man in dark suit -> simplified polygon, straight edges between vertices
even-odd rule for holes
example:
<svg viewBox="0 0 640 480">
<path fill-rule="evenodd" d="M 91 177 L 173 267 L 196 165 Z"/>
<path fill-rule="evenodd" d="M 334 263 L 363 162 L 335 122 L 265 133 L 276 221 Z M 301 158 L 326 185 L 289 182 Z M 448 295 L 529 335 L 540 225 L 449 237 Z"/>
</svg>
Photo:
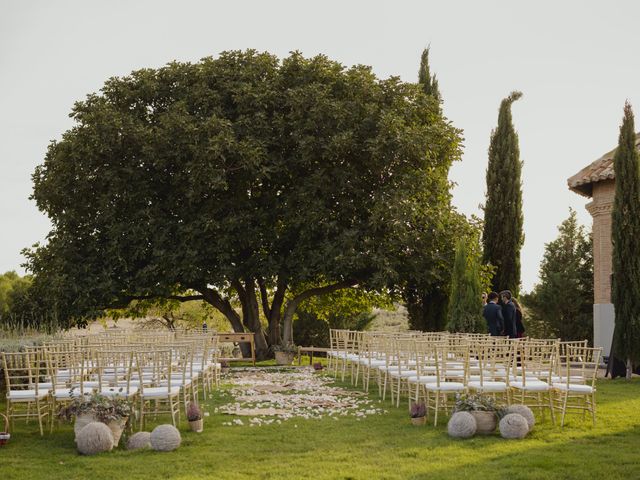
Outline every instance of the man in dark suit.
<svg viewBox="0 0 640 480">
<path fill-rule="evenodd" d="M 501 335 L 504 323 L 503 319 L 502 308 L 497 303 L 499 297 L 496 292 L 491 292 L 488 296 L 488 303 L 484 306 L 483 315 L 487 322 L 488 329 L 491 336 L 497 336 Z"/>
<path fill-rule="evenodd" d="M 510 290 L 505 290 L 500 293 L 500 295 L 502 302 L 502 313 L 504 321 L 504 330 L 505 334 L 509 336 L 509 338 L 517 338 L 516 317 L 516 308 L 511 299 L 512 296 Z"/>
</svg>

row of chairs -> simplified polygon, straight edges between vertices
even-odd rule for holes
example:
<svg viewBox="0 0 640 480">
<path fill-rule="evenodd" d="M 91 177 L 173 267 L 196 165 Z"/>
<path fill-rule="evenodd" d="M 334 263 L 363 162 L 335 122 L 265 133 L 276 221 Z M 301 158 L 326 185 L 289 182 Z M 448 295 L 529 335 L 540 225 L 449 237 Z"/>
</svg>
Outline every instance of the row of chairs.
<svg viewBox="0 0 640 480">
<path fill-rule="evenodd" d="M 401 397 L 405 396 L 409 403 L 425 400 L 428 412 L 433 411 L 436 425 L 441 407 L 446 413 L 458 394 L 479 393 L 501 400 L 504 404 L 520 403 L 538 409 L 543 416 L 548 409 L 555 424 L 555 411 L 560 411 L 562 426 L 567 412 L 575 410 L 591 414 L 594 424 L 596 419 L 596 389 L 595 382 L 602 352 L 600 348 L 589 348 L 586 341 L 563 342 L 558 339 L 513 339 L 477 334 L 451 334 L 447 332 L 413 332 L 398 334 L 378 332 L 360 332 L 336 329 L 330 331 L 331 349 L 328 355 L 330 367 L 335 377 L 350 376 L 352 383 L 369 392 L 370 381 L 377 383 L 379 394 L 384 400 L 389 390 L 392 403 L 399 407 Z"/>
<path fill-rule="evenodd" d="M 25 352 L 1 354 L 7 390 L 7 415 L 13 424 L 15 418 L 37 417 L 41 435 L 44 431 L 43 422 L 48 419 L 52 431 L 54 423 L 54 415 L 61 407 L 77 398 L 96 393 L 109 397 L 120 397 L 139 407 L 135 410 L 141 430 L 148 414 L 170 413 L 174 426 L 180 422 L 180 404 L 186 410 L 188 403 L 196 400 L 200 393 L 205 397 L 219 383 L 220 369 L 216 337 L 203 335 L 169 339 L 161 334 L 145 334 L 133 339 L 129 337 L 97 335 L 90 338 L 66 339 L 47 343 L 43 346 L 28 348 Z"/>
</svg>

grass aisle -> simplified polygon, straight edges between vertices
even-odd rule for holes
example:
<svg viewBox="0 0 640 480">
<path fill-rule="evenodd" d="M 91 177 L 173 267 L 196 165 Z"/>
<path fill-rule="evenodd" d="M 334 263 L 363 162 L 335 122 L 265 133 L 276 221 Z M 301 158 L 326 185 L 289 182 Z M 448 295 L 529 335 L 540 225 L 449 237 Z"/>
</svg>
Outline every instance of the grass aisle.
<svg viewBox="0 0 640 480">
<path fill-rule="evenodd" d="M 10 444 L 0 448 L 0 480 L 45 479 L 202 479 L 431 479 L 498 478 L 521 479 L 575 479 L 598 478 L 631 480 L 640 477 L 640 378 L 631 382 L 602 380 L 598 384 L 598 424 L 595 428 L 579 417 L 571 417 L 564 430 L 547 423 L 537 425 L 532 433 L 523 441 L 506 441 L 497 436 L 458 441 L 450 439 L 446 433 L 446 425 L 415 427 L 410 424 L 405 403 L 400 409 L 377 403 L 378 399 L 372 394 L 373 406 L 388 410 L 386 414 L 371 416 L 362 419 L 352 416 L 316 419 L 291 418 L 283 422 L 251 427 L 245 420 L 244 425 L 225 426 L 232 417 L 214 411 L 231 400 L 224 389 L 203 405 L 211 414 L 205 418 L 205 431 L 201 435 L 189 432 L 185 421 L 181 427 L 183 442 L 181 448 L 172 453 L 116 451 L 92 457 L 79 457 L 74 448 L 72 426 L 64 425 L 51 435 L 39 436 L 35 425 L 17 422 Z"/>
</svg>

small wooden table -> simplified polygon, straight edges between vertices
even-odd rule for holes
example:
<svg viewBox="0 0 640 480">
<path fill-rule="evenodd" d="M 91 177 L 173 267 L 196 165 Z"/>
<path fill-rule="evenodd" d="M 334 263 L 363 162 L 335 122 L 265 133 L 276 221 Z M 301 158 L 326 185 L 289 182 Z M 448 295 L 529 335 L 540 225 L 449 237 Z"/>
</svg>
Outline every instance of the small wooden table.
<svg viewBox="0 0 640 480">
<path fill-rule="evenodd" d="M 298 365 L 301 365 L 301 361 L 302 353 L 305 352 L 310 354 L 310 360 L 309 364 L 312 365 L 313 363 L 314 353 L 328 353 L 330 349 L 329 348 L 317 347 L 312 346 L 308 347 L 298 346 Z"/>
<path fill-rule="evenodd" d="M 254 367 L 256 362 L 255 355 L 255 340 L 254 333 L 217 333 L 213 335 L 218 338 L 218 342 L 223 343 L 250 343 L 252 362 Z M 244 358 L 223 358 L 219 360 L 234 361 L 243 361 Z"/>
</svg>

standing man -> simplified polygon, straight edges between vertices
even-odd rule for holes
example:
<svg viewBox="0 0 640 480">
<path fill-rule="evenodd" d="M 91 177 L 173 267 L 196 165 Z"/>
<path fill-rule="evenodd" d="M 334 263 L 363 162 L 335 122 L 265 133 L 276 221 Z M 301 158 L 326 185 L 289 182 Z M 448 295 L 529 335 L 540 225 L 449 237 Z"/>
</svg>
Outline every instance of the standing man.
<svg viewBox="0 0 640 480">
<path fill-rule="evenodd" d="M 502 309 L 497 303 L 499 297 L 496 292 L 491 292 L 488 296 L 488 302 L 483 309 L 483 315 L 487 322 L 488 329 L 491 336 L 497 336 L 501 335 L 504 323 Z"/>
<path fill-rule="evenodd" d="M 504 330 L 505 334 L 509 336 L 509 338 L 517 338 L 516 317 L 516 308 L 511 299 L 512 296 L 510 290 L 505 290 L 500 293 L 500 295 L 502 302 L 502 313 L 504 321 Z"/>
</svg>

